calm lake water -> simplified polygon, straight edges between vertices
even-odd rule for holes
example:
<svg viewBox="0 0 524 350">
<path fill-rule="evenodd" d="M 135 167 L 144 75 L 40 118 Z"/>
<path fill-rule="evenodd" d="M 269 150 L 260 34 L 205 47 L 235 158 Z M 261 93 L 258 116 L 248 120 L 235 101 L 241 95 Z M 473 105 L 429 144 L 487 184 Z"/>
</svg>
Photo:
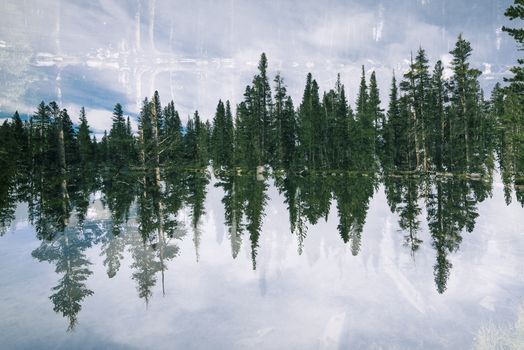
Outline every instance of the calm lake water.
<svg viewBox="0 0 524 350">
<path fill-rule="evenodd" d="M 87 203 L 72 197 L 67 217 L 55 216 L 51 206 L 43 205 L 44 194 L 10 204 L 14 212 L 2 210 L 5 227 L 0 242 L 0 348 L 11 349 L 247 349 L 489 349 L 491 343 L 503 344 L 510 349 L 524 349 L 524 210 L 513 191 L 506 190 L 497 172 L 490 179 L 391 177 L 385 180 L 371 175 L 346 176 L 327 174 L 289 177 L 221 176 L 199 174 L 162 185 L 165 197 L 133 192 L 124 182 L 116 192 L 104 185 L 85 193 Z"/>
</svg>

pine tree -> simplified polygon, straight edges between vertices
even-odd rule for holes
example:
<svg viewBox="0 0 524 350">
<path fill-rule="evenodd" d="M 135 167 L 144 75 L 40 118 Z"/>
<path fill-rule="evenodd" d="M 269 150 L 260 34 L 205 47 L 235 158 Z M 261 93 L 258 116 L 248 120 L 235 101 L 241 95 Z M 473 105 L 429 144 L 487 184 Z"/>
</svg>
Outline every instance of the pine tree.
<svg viewBox="0 0 524 350">
<path fill-rule="evenodd" d="M 383 110 L 381 107 L 380 95 L 377 83 L 376 78 L 375 72 L 373 71 L 370 78 L 369 97 L 367 106 L 368 112 L 373 121 L 374 129 L 374 143 L 375 147 L 374 152 L 382 159 L 384 144 L 383 132 L 384 128 L 384 117 Z"/>
<path fill-rule="evenodd" d="M 365 71 L 364 66 L 362 66 L 362 70 L 360 83 L 359 90 L 357 97 L 356 106 L 356 118 L 359 120 L 363 119 L 368 110 L 367 103 L 368 105 L 368 98 L 369 98 L 367 85 L 366 82 Z"/>
<path fill-rule="evenodd" d="M 271 90 L 267 74 L 267 69 L 268 65 L 265 53 L 262 53 L 258 65 L 258 73 L 254 78 L 252 84 L 252 112 L 255 119 L 257 129 L 255 129 L 261 135 L 257 138 L 259 142 L 258 147 L 261 152 L 261 163 L 269 163 L 272 157 L 271 154 L 273 150 L 272 137 L 274 123 L 272 119 L 272 111 Z"/>
<path fill-rule="evenodd" d="M 284 109 L 284 113 L 282 123 L 282 135 L 281 133 L 282 141 L 282 158 L 284 167 L 288 169 L 292 167 L 295 161 L 295 157 L 297 156 L 296 150 L 297 140 L 297 126 L 296 115 L 292 100 L 289 95 L 285 102 Z"/>
<path fill-rule="evenodd" d="M 186 159 L 188 163 L 194 166 L 201 167 L 207 166 L 208 162 L 207 144 L 208 140 L 208 135 L 206 131 L 205 124 L 201 122 L 198 111 L 195 111 L 193 118 L 189 118 L 186 127 L 186 133 L 184 137 Z"/>
<path fill-rule="evenodd" d="M 384 145 L 384 152 L 382 160 L 382 166 L 384 170 L 389 170 L 400 163 L 399 160 L 398 150 L 400 146 L 399 142 L 401 129 L 400 120 L 400 110 L 398 98 L 398 90 L 395 76 L 393 72 L 391 87 L 389 97 L 389 102 L 387 114 L 387 119 L 385 124 L 383 133 Z"/>
<path fill-rule="evenodd" d="M 213 121 L 212 142 L 212 154 L 213 164 L 218 167 L 224 165 L 224 161 L 225 139 L 224 135 L 226 127 L 226 114 L 225 107 L 222 101 L 219 100 Z"/>
<path fill-rule="evenodd" d="M 164 108 L 164 117 L 165 119 L 163 132 L 165 145 L 163 149 L 165 149 L 164 156 L 164 163 L 171 162 L 176 165 L 181 161 L 183 154 L 183 145 L 182 124 L 178 113 L 175 108 L 174 102 L 172 101 Z"/>
<path fill-rule="evenodd" d="M 315 168 L 319 168 L 325 165 L 325 156 L 324 149 L 326 130 L 324 120 L 325 116 L 320 102 L 318 85 L 309 72 L 303 97 L 298 113 L 298 130 L 299 150 L 301 159 L 310 167 Z"/>
<path fill-rule="evenodd" d="M 198 156 L 197 139 L 195 128 L 195 122 L 190 116 L 186 124 L 184 137 L 185 159 L 188 164 L 190 164 L 196 160 Z"/>
<path fill-rule="evenodd" d="M 451 122 L 450 134 L 452 150 L 457 150 L 453 156 L 452 165 L 454 168 L 463 167 L 469 172 L 470 162 L 472 158 L 474 143 L 478 138 L 479 122 L 479 112 L 478 108 L 479 104 L 478 96 L 480 92 L 479 84 L 477 80 L 481 73 L 479 70 L 470 68 L 469 60 L 472 50 L 470 43 L 464 39 L 460 34 L 455 47 L 450 53 L 453 57 L 451 64 L 453 75 L 451 79 Z"/>
<path fill-rule="evenodd" d="M 241 166 L 246 166 L 249 164 L 248 159 L 248 155 L 254 152 L 248 152 L 255 149 L 255 145 L 254 143 L 250 149 L 248 145 L 251 131 L 249 127 L 249 119 L 250 119 L 248 106 L 244 100 L 237 107 L 235 118 L 235 147 L 234 145 L 235 155 L 234 159 L 236 165 Z M 259 164 L 256 161 L 255 164 Z"/>
<path fill-rule="evenodd" d="M 91 133 L 86 116 L 84 107 L 82 107 L 80 111 L 80 125 L 78 131 L 78 138 L 79 156 L 81 161 L 84 165 L 93 161 L 93 152 L 92 141 L 90 135 Z"/>
<path fill-rule="evenodd" d="M 273 154 L 274 158 L 273 160 L 274 166 L 279 165 L 278 161 L 282 160 L 284 151 L 284 144 L 286 141 L 284 138 L 283 133 L 285 114 L 285 105 L 287 98 L 287 93 L 283 78 L 282 78 L 278 72 L 274 80 L 275 85 L 275 89 L 273 115 L 273 141 L 274 150 Z"/>
<path fill-rule="evenodd" d="M 298 140 L 300 156 L 302 162 L 312 162 L 313 150 L 313 134 L 314 132 L 311 117 L 312 104 L 311 102 L 312 76 L 310 72 L 307 77 L 301 104 L 298 110 L 297 122 L 298 132 Z"/>
<path fill-rule="evenodd" d="M 38 106 L 37 110 L 31 119 L 31 127 L 32 151 L 32 158 L 34 163 L 45 164 L 47 159 L 48 147 L 49 149 L 48 138 L 51 121 L 50 114 L 50 110 L 48 106 L 42 101 Z"/>
<path fill-rule="evenodd" d="M 353 129 L 352 136 L 355 140 L 354 163 L 357 170 L 369 170 L 370 168 L 374 168 L 375 142 L 375 136 L 374 117 L 370 111 L 369 91 L 367 86 L 364 66 L 362 66 L 362 72 L 359 90 L 357 97 L 356 110 L 356 121 Z"/>
<path fill-rule="evenodd" d="M 110 153 L 109 146 L 109 137 L 106 130 L 105 132 L 104 130 L 104 134 L 101 140 L 97 154 L 99 155 L 99 159 L 98 160 L 106 164 L 109 160 L 109 151 Z"/>
<path fill-rule="evenodd" d="M 109 151 L 108 158 L 111 162 L 113 166 L 117 167 L 117 168 L 130 165 L 132 162 L 130 145 L 130 131 L 129 129 L 130 125 L 126 124 L 126 120 L 123 114 L 123 110 L 121 104 L 117 103 L 114 108 L 112 119 L 112 127 L 109 133 L 108 140 Z"/>
<path fill-rule="evenodd" d="M 225 121 L 223 133 L 223 139 L 224 137 L 223 145 L 224 143 L 223 150 L 223 161 L 226 166 L 231 166 L 233 162 L 234 154 L 234 137 L 235 139 L 234 130 L 234 126 L 230 103 L 227 99 L 225 107 Z"/>
<path fill-rule="evenodd" d="M 428 134 L 433 130 L 433 126 L 431 120 L 434 116 L 430 114 L 430 80 L 428 60 L 425 51 L 420 46 L 415 59 L 416 83 L 416 91 L 414 105 L 417 110 L 417 119 L 416 132 L 420 134 L 420 147 L 422 167 L 424 171 L 429 171 L 429 164 L 430 160 L 428 148 Z"/>
<path fill-rule="evenodd" d="M 346 168 L 349 164 L 350 144 L 351 142 L 349 134 L 350 119 L 352 119 L 352 112 L 347 102 L 344 85 L 340 82 L 340 74 L 338 74 L 335 88 L 324 94 L 323 103 L 323 109 L 326 115 L 324 120 L 327 130 L 327 135 L 323 141 L 325 145 L 328 161 L 331 167 L 337 169 Z"/>
<path fill-rule="evenodd" d="M 28 130 L 22 121 L 18 112 L 16 110 L 12 118 L 12 123 L 11 127 L 14 140 L 15 144 L 11 152 L 14 160 L 15 158 L 16 166 L 20 173 L 24 172 L 26 174 L 29 169 L 31 156 L 29 148 Z"/>
<path fill-rule="evenodd" d="M 66 160 L 70 166 L 76 166 L 79 160 L 78 158 L 79 156 L 77 134 L 74 125 L 66 109 L 62 109 L 60 113 L 60 117 L 62 121 L 62 124 L 64 136 L 64 143 Z"/>
<path fill-rule="evenodd" d="M 415 148 L 414 152 L 415 164 L 414 170 L 429 170 L 429 161 L 427 135 L 430 123 L 429 121 L 430 117 L 427 112 L 430 98 L 429 99 L 430 84 L 429 80 L 428 63 L 424 50 L 419 48 L 415 60 L 411 59 L 409 70 L 404 75 L 404 80 L 401 82 L 400 87 L 406 100 L 410 118 L 410 126 L 409 133 L 414 142 Z"/>
<path fill-rule="evenodd" d="M 53 100 L 49 105 L 50 112 L 53 118 L 53 122 L 56 126 L 55 125 L 56 130 L 54 130 L 53 135 L 54 136 L 56 135 L 57 142 L 57 146 L 58 162 L 61 175 L 65 174 L 67 167 L 66 159 L 65 142 L 65 137 L 64 133 L 65 125 L 62 118 L 63 114 L 58 105 Z"/>
<path fill-rule="evenodd" d="M 204 122 L 201 121 L 198 111 L 195 111 L 194 117 L 195 123 L 195 130 L 197 138 L 198 156 L 197 160 L 200 166 L 207 166 L 209 157 L 208 147 L 210 135 L 209 134 L 209 129 Z"/>
<path fill-rule="evenodd" d="M 444 68 L 440 59 L 435 65 L 431 79 L 431 90 L 430 94 L 431 98 L 430 105 L 427 107 L 432 120 L 428 125 L 428 136 L 430 157 L 432 160 L 437 171 L 442 171 L 444 164 L 444 156 L 447 149 L 447 127 L 449 124 L 447 117 L 445 106 L 446 94 L 444 78 L 443 76 Z"/>
<path fill-rule="evenodd" d="M 524 92 L 524 59 L 518 59 L 517 61 L 518 65 L 511 68 L 511 72 L 515 75 L 512 77 L 506 80 L 512 83 L 511 84 L 512 88 L 521 93 Z M 507 9 L 504 14 L 507 17 L 512 21 L 516 19 L 524 20 L 524 0 L 514 0 L 514 4 Z M 517 44 L 520 51 L 524 50 L 524 28 L 510 28 L 503 25 L 502 30 L 506 32 L 513 37 Z"/>
<path fill-rule="evenodd" d="M 154 104 L 149 101 L 147 97 L 143 101 L 139 117 L 139 124 L 138 128 L 139 132 L 139 145 L 141 166 L 146 169 L 150 169 L 154 167 L 156 158 L 154 154 L 157 148 L 153 135 L 154 124 L 152 118 Z"/>
<path fill-rule="evenodd" d="M 152 104 L 151 109 L 152 136 L 153 138 L 153 150 L 152 148 L 153 156 L 153 161 L 156 171 L 157 182 L 161 181 L 160 180 L 159 168 L 160 164 L 160 145 L 162 136 L 163 124 L 163 118 L 161 104 L 159 95 L 158 91 L 155 91 L 151 101 Z"/>
</svg>

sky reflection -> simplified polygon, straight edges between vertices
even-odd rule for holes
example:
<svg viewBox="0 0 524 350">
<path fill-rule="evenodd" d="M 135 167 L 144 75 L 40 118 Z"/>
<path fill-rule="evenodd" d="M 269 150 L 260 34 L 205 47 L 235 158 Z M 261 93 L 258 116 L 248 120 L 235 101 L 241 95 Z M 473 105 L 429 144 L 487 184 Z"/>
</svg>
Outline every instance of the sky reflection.
<svg viewBox="0 0 524 350">
<path fill-rule="evenodd" d="M 27 224 L 27 211 L 23 206 L 18 208 L 15 221 L 0 245 L 1 266 L 0 305 L 3 343 L 12 348 L 46 347 L 51 348 L 150 348 L 435 348 L 470 348 L 490 334 L 516 322 L 524 288 L 518 281 L 524 269 L 520 258 L 524 253 L 522 208 L 518 202 L 505 206 L 501 182 L 494 183 L 493 196 L 478 205 L 479 215 L 473 233 L 464 233 L 460 249 L 447 257 L 453 265 L 445 293 L 438 294 L 433 277 L 435 254 L 425 220 L 425 206 L 421 214 L 422 224 L 419 236 L 423 242 L 413 258 L 409 247 L 402 246 L 403 236 L 397 224 L 398 216 L 389 211 L 382 185 L 371 200 L 363 233 L 360 253 L 353 257 L 350 244 L 344 244 L 337 231 L 338 220 L 334 202 L 327 218 L 308 228 L 302 255 L 298 254 L 296 237 L 290 233 L 287 207 L 275 187 L 270 185 L 257 256 L 256 270 L 252 270 L 250 242 L 245 232 L 238 257 L 232 260 L 227 230 L 224 226 L 223 191 L 209 184 L 204 213 L 198 224 L 200 239 L 197 256 L 190 208 L 184 207 L 178 216 L 183 237 L 169 242 L 179 248 L 178 255 L 166 261 L 164 288 L 158 271 L 148 299 L 141 298 L 136 276 L 136 249 L 153 254 L 155 250 L 148 244 L 143 246 L 133 214 L 121 238 L 126 242 L 120 267 L 114 278 L 108 278 L 104 239 L 94 239 L 94 244 L 83 251 L 91 272 L 85 286 L 94 292 L 85 298 L 74 331 L 67 333 L 67 320 L 53 310 L 49 297 L 60 276 L 56 274 L 54 266 L 31 257 L 40 245 L 31 226 Z M 107 238 L 111 227 L 110 213 L 103 209 L 97 198 L 88 211 L 86 227 L 98 227 Z"/>
</svg>

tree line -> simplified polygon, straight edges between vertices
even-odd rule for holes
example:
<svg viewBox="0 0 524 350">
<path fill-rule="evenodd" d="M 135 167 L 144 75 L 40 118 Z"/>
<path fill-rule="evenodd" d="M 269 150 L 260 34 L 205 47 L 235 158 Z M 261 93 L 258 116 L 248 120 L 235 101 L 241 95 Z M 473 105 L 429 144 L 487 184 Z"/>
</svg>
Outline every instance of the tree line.
<svg viewBox="0 0 524 350">
<path fill-rule="evenodd" d="M 99 140 L 92 136 L 83 107 L 79 126 L 73 125 L 69 113 L 54 102 L 40 104 L 32 117 L 24 123 L 17 113 L 0 128 L 2 139 L 1 160 L 5 168 L 29 169 L 42 164 L 52 165 L 64 172 L 87 165 L 100 168 L 107 164 L 128 168 L 151 166 L 205 166 L 253 168 L 260 165 L 270 166 L 274 169 L 297 170 L 319 170 L 328 169 L 364 171 L 406 171 L 482 173 L 482 166 L 497 151 L 501 166 L 514 172 L 521 172 L 524 164 L 522 134 L 522 85 L 518 69 L 509 86 L 496 85 L 489 100 L 485 98 L 478 79 L 482 72 L 470 66 L 471 44 L 460 35 L 451 54 L 451 76 L 445 79 L 443 63 L 438 60 L 431 70 L 425 49 L 420 48 L 412 58 L 407 72 L 397 78 L 393 73 L 387 110 L 383 110 L 375 71 L 367 79 L 364 66 L 354 109 L 350 105 L 339 75 L 333 88 L 321 94 L 316 80 L 308 73 L 302 99 L 297 108 L 287 92 L 283 78 L 277 73 L 272 87 L 267 72 L 267 57 L 262 53 L 252 84 L 246 87 L 243 100 L 233 109 L 229 101 L 219 101 L 212 121 L 203 121 L 197 110 L 184 126 L 172 101 L 162 108 L 158 92 L 143 102 L 138 121 L 138 134 L 134 136 L 129 119 L 125 117 L 120 103 L 114 106 L 111 129 Z"/>
</svg>

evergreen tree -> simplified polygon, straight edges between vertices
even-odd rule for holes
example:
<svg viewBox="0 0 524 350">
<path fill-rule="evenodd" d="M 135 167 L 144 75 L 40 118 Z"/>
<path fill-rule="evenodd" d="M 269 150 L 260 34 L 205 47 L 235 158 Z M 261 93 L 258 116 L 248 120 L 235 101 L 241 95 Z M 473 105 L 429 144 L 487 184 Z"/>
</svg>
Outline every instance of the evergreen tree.
<svg viewBox="0 0 524 350">
<path fill-rule="evenodd" d="M 437 171 L 442 171 L 444 164 L 444 156 L 447 151 L 446 145 L 448 144 L 448 134 L 447 127 L 450 123 L 447 119 L 446 106 L 445 108 L 446 92 L 444 78 L 443 76 L 444 68 L 440 59 L 435 65 L 431 79 L 431 90 L 430 95 L 431 97 L 430 106 L 428 106 L 429 112 L 432 118 L 432 122 L 428 123 L 431 127 L 428 131 L 429 148 L 430 156 Z"/>
<path fill-rule="evenodd" d="M 224 164 L 228 166 L 233 165 L 234 153 L 234 145 L 235 133 L 234 126 L 233 117 L 229 100 L 227 100 L 225 107 L 225 122 L 223 136 L 224 140 L 223 157 Z"/>
<path fill-rule="evenodd" d="M 409 70 L 404 75 L 404 79 L 399 86 L 404 94 L 407 110 L 410 119 L 409 126 L 409 135 L 415 147 L 414 154 L 414 158 L 415 162 L 413 170 L 429 170 L 429 161 L 427 139 L 427 134 L 429 127 L 429 120 L 428 112 L 430 84 L 429 80 L 428 63 L 424 50 L 419 48 L 415 60 L 411 59 Z"/>
<path fill-rule="evenodd" d="M 193 166 L 202 167 L 206 167 L 208 162 L 207 153 L 207 134 L 205 124 L 201 122 L 198 111 L 195 111 L 193 118 L 189 118 L 186 127 L 186 133 L 184 136 L 185 151 L 186 161 Z"/>
<path fill-rule="evenodd" d="M 357 97 L 356 110 L 356 121 L 352 130 L 352 135 L 355 139 L 354 164 L 355 168 L 359 170 L 369 170 L 369 167 L 375 168 L 374 167 L 373 161 L 375 153 L 375 137 L 374 116 L 370 113 L 371 109 L 370 108 L 369 93 L 366 81 L 364 66 L 362 66 L 362 72 L 359 90 Z"/>
<path fill-rule="evenodd" d="M 258 165 L 262 162 L 262 152 L 261 143 L 260 124 L 255 116 L 254 109 L 254 89 L 247 85 L 244 95 L 244 100 L 238 106 L 235 121 L 236 132 L 235 139 L 235 158 L 238 165 L 245 166 L 252 168 Z"/>
<path fill-rule="evenodd" d="M 384 137 L 383 139 L 384 124 L 385 124 L 383 111 L 381 107 L 380 95 L 377 83 L 376 78 L 375 72 L 373 71 L 370 78 L 369 97 L 367 106 L 368 112 L 373 121 L 374 129 L 374 144 L 375 146 L 374 151 L 381 159 L 384 151 Z"/>
<path fill-rule="evenodd" d="M 296 150 L 297 140 L 297 126 L 296 115 L 292 100 L 290 96 L 288 96 L 285 102 L 284 107 L 282 123 L 281 145 L 282 147 L 282 162 L 284 167 L 288 169 L 292 167 L 295 161 L 297 154 Z"/>
<path fill-rule="evenodd" d="M 102 138 L 99 146 L 99 150 L 97 150 L 97 154 L 99 155 L 99 161 L 106 163 L 109 161 L 109 144 L 107 131 L 104 131 L 104 134 Z"/>
<path fill-rule="evenodd" d="M 524 92 L 524 59 L 521 58 L 517 60 L 518 65 L 511 68 L 511 72 L 515 75 L 507 80 L 511 83 L 512 88 L 521 93 Z M 524 0 L 514 0 L 514 4 L 512 5 L 505 11 L 504 15 L 512 21 L 516 19 L 524 20 Z M 510 28 L 503 25 L 502 30 L 506 32 L 513 37 L 517 44 L 520 51 L 524 50 L 524 28 Z"/>
<path fill-rule="evenodd" d="M 328 159 L 332 168 L 339 169 L 348 167 L 350 158 L 350 137 L 349 133 L 350 121 L 352 118 L 352 112 L 346 100 L 344 85 L 340 81 L 340 74 L 339 74 L 334 88 L 324 95 L 323 107 L 326 114 L 325 120 L 327 124 L 327 136 L 325 142 L 327 149 Z"/>
<path fill-rule="evenodd" d="M 31 156 L 29 146 L 29 136 L 27 128 L 22 121 L 18 111 L 15 111 L 12 120 L 11 127 L 10 127 L 13 138 L 13 144 L 10 148 L 6 141 L 5 148 L 6 152 L 11 155 L 15 162 L 17 171 L 21 181 L 27 178 L 28 171 L 30 170 L 30 164 Z"/>
<path fill-rule="evenodd" d="M 90 137 L 91 132 L 87 120 L 84 107 L 82 107 L 80 111 L 80 125 L 78 131 L 78 141 L 79 155 L 80 159 L 83 164 L 90 163 L 93 159 L 93 150 L 91 136 Z"/>
<path fill-rule="evenodd" d="M 218 167 L 229 165 L 229 161 L 232 152 L 231 145 L 232 138 L 230 136 L 229 123 L 226 119 L 226 109 L 223 102 L 220 100 L 217 106 L 216 112 L 213 121 L 212 135 L 211 138 L 213 164 Z"/>
<path fill-rule="evenodd" d="M 382 166 L 384 170 L 390 170 L 396 165 L 400 165 L 400 155 L 398 150 L 401 146 L 400 141 L 401 136 L 400 113 L 400 108 L 398 98 L 398 90 L 395 75 L 393 74 L 389 98 L 389 104 L 387 114 L 387 118 L 383 133 L 384 145 L 384 152 L 382 162 Z"/>
<path fill-rule="evenodd" d="M 37 110 L 31 119 L 31 134 L 30 136 L 32 140 L 32 155 L 33 163 L 40 164 L 45 164 L 47 161 L 49 145 L 48 140 L 51 122 L 50 111 L 49 107 L 42 101 L 38 106 Z"/>
<path fill-rule="evenodd" d="M 153 153 L 156 151 L 156 145 L 155 141 L 153 137 L 153 130 L 154 126 L 152 118 L 154 104 L 149 101 L 146 97 L 143 102 L 139 117 L 139 127 L 138 125 L 139 135 L 138 133 L 141 166 L 146 169 L 152 169 L 155 165 L 154 163 L 155 157 Z"/>
<path fill-rule="evenodd" d="M 368 110 L 368 98 L 369 98 L 364 66 L 362 66 L 362 70 L 360 83 L 359 90 L 357 97 L 356 106 L 356 117 L 358 120 L 363 119 Z"/>
<path fill-rule="evenodd" d="M 298 130 L 298 138 L 300 157 L 306 165 L 312 168 L 319 168 L 325 165 L 325 137 L 327 129 L 324 122 L 325 116 L 322 109 L 319 96 L 318 86 L 316 82 L 312 77 L 310 72 L 307 77 L 307 80 L 301 105 L 299 107 L 297 124 Z"/>
<path fill-rule="evenodd" d="M 117 103 L 114 108 L 112 120 L 113 121 L 111 129 L 108 136 L 108 149 L 109 147 L 108 160 L 117 167 L 122 167 L 131 165 L 133 163 L 132 154 L 132 147 L 133 137 L 130 128 L 130 123 L 126 123 L 126 119 L 123 114 L 123 110 L 121 104 Z"/>
<path fill-rule="evenodd" d="M 480 138 L 478 133 L 480 124 L 479 105 L 479 97 L 480 91 L 478 79 L 481 73 L 479 70 L 470 68 L 469 60 L 472 50 L 470 43 L 459 34 L 455 47 L 450 53 L 453 57 L 451 64 L 453 75 L 450 82 L 451 90 L 450 142 L 451 144 L 450 152 L 452 158 L 450 168 L 454 170 L 458 168 L 462 168 L 468 172 L 470 169 L 470 162 L 474 153 L 475 143 Z"/>
<path fill-rule="evenodd" d="M 261 152 L 261 163 L 269 163 L 272 157 L 271 155 L 274 147 L 272 137 L 274 124 L 273 120 L 272 109 L 271 90 L 267 74 L 267 69 L 268 65 L 265 53 L 262 53 L 258 65 L 258 73 L 254 78 L 252 84 L 252 112 L 255 124 L 257 128 L 255 130 L 259 133 L 259 137 L 257 137 L 259 143 L 258 146 Z"/>
<path fill-rule="evenodd" d="M 67 162 L 70 166 L 77 166 L 79 159 L 79 155 L 77 135 L 74 125 L 66 109 L 62 109 L 60 113 L 60 117 L 62 121 L 62 124 L 64 136 L 64 142 L 65 154 Z"/>
<path fill-rule="evenodd" d="M 174 102 L 172 101 L 164 108 L 164 115 L 165 121 L 163 130 L 165 147 L 164 158 L 164 163 L 171 162 L 176 165 L 181 161 L 183 152 L 183 143 L 182 124 L 178 113 L 175 108 Z"/>
<path fill-rule="evenodd" d="M 65 138 L 65 131 L 67 127 L 63 117 L 64 115 L 60 109 L 56 102 L 52 101 L 49 105 L 50 114 L 52 115 L 55 126 L 55 130 L 52 131 L 52 138 L 57 140 L 55 144 L 57 148 L 58 162 L 59 167 L 61 175 L 65 175 L 67 167 L 66 159 Z M 65 114 L 67 117 L 67 112 Z"/>
<path fill-rule="evenodd" d="M 283 79 L 278 72 L 274 80 L 275 86 L 273 117 L 274 126 L 273 124 L 273 141 L 274 150 L 273 154 L 274 158 L 273 160 L 274 166 L 278 165 L 279 161 L 283 160 L 284 148 L 284 144 L 289 140 L 285 140 L 283 132 L 285 120 L 285 104 L 287 99 L 286 92 L 287 94 Z"/>
</svg>

